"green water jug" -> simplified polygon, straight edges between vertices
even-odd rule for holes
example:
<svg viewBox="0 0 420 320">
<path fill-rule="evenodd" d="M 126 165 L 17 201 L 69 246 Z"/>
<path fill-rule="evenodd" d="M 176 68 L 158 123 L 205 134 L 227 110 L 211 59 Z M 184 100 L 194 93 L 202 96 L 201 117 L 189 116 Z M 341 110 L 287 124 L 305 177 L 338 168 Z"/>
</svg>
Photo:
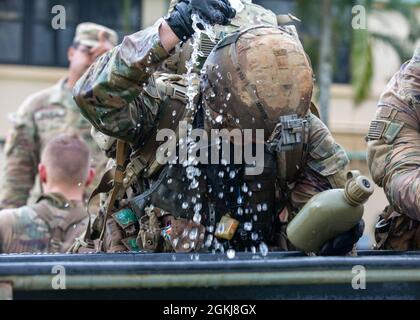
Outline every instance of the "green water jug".
<svg viewBox="0 0 420 320">
<path fill-rule="evenodd" d="M 357 225 L 363 215 L 364 209 L 364 204 L 374 192 L 374 187 L 372 182 L 366 177 L 361 175 L 359 171 L 350 171 L 347 176 L 347 181 L 344 189 L 334 189 L 325 191 L 315 196 L 309 201 L 289 224 L 287 230 L 287 236 L 291 243 L 297 248 L 305 252 L 318 252 L 326 242 L 333 239 L 337 236 L 350 230 Z"/>
</svg>

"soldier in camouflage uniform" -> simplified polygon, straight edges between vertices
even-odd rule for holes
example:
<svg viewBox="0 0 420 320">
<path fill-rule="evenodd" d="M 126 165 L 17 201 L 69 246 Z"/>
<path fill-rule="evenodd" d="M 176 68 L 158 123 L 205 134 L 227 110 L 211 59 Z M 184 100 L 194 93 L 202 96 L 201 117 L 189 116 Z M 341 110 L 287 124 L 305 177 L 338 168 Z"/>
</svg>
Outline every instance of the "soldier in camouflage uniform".
<svg viewBox="0 0 420 320">
<path fill-rule="evenodd" d="M 374 181 L 383 188 L 389 201 L 390 205 L 382 214 L 376 230 L 377 248 L 391 250 L 420 250 L 420 244 L 420 47 L 418 47 L 410 61 L 406 62 L 390 81 L 379 102 L 375 120 L 371 122 L 370 130 L 368 136 L 368 165 Z"/>
<path fill-rule="evenodd" d="M 9 134 L 5 148 L 5 170 L 2 175 L 4 179 L 0 193 L 0 208 L 15 208 L 25 205 L 28 200 L 36 179 L 40 153 L 50 139 L 60 133 L 78 133 L 88 143 L 92 151 L 92 164 L 95 168 L 106 160 L 98 147 L 93 141 L 90 134 L 91 126 L 89 122 L 81 116 L 79 111 L 72 98 L 71 91 L 75 83 L 97 57 L 114 46 L 118 42 L 116 32 L 105 27 L 91 23 L 82 23 L 77 28 L 73 45 L 68 52 L 70 64 L 68 77 L 60 81 L 54 86 L 31 96 L 19 107 L 12 132 Z"/>
<path fill-rule="evenodd" d="M 90 166 L 90 153 L 89 148 L 78 136 L 60 135 L 51 140 L 44 148 L 39 167 L 39 174 L 45 193 L 38 200 L 36 204 L 15 209 L 7 209 L 0 211 L 0 253 L 29 253 L 66 252 L 71 245 L 85 230 L 89 220 L 87 211 L 84 207 L 83 198 L 85 187 L 91 183 L 94 177 L 94 171 Z"/>
<path fill-rule="evenodd" d="M 132 171 L 139 180 L 145 177 L 152 180 L 152 187 L 145 187 L 152 190 L 134 201 L 129 200 L 142 189 L 137 185 L 127 193 L 113 192 L 107 203 L 106 223 L 94 232 L 105 236 L 104 244 L 98 247 L 110 252 L 132 250 L 189 252 L 203 250 L 206 232 L 209 240 L 214 232 L 207 224 L 211 217 L 211 209 L 207 212 L 203 205 L 203 216 L 197 221 L 196 216 L 187 209 L 191 203 L 198 205 L 194 196 L 189 204 L 183 200 L 191 188 L 184 188 L 185 176 L 179 174 L 173 166 L 166 167 L 163 171 L 155 170 L 154 161 L 147 146 L 156 136 L 155 130 L 164 128 L 163 123 L 169 123 L 192 117 L 196 122 L 199 116 L 189 115 L 182 117 L 183 113 L 172 106 L 177 101 L 184 105 L 188 102 L 179 94 L 185 83 L 182 76 L 162 74 L 157 71 L 170 56 L 180 39 L 186 40 L 195 32 L 192 28 L 191 11 L 198 12 L 212 24 L 226 24 L 233 16 L 227 0 L 187 1 L 182 0 L 176 5 L 173 12 L 164 20 L 160 20 L 152 27 L 126 37 L 121 45 L 101 57 L 78 82 L 75 89 L 75 99 L 82 112 L 98 131 L 128 143 L 132 152 L 128 165 L 119 152 L 116 156 L 117 162 L 114 184 L 124 191 L 133 184 Z M 307 130 L 303 164 L 293 181 L 287 181 L 289 190 L 282 190 L 276 194 L 276 160 L 268 157 L 267 169 L 261 177 L 255 177 L 255 182 L 248 180 L 252 190 L 246 191 L 252 202 L 256 193 L 266 200 L 267 209 L 261 206 L 262 225 L 269 230 L 274 223 L 280 225 L 277 231 L 280 235 L 277 244 L 283 249 L 288 249 L 284 233 L 284 226 L 313 195 L 327 189 L 343 187 L 345 180 L 344 174 L 348 159 L 344 151 L 334 140 L 325 125 L 309 111 L 313 86 L 312 71 L 301 46 L 296 45 L 296 39 L 283 30 L 276 32 L 287 38 L 299 52 L 299 58 L 293 56 L 288 60 L 286 48 L 274 48 L 280 57 L 277 62 L 280 69 L 295 66 L 300 78 L 278 80 L 286 82 L 280 88 L 293 104 L 301 106 L 302 116 L 307 116 Z M 221 187 L 220 193 L 228 195 L 239 185 L 225 179 L 221 183 L 215 182 L 218 178 L 212 176 L 211 169 L 203 169 L 207 174 L 207 181 L 211 186 L 197 198 L 214 198 L 215 189 Z M 321 254 L 346 254 L 360 236 L 360 226 L 345 236 L 350 239 L 344 247 L 336 238 L 321 249 Z M 234 242 L 234 248 L 246 249 L 241 244 L 241 237 L 245 232 L 246 244 L 253 236 L 245 223 L 241 220 L 237 239 L 223 243 L 227 250 Z M 224 214 L 237 215 L 228 207 L 216 202 L 217 221 L 222 221 Z M 208 93 L 209 86 L 204 85 L 203 90 L 204 99 L 220 97 L 227 92 Z M 200 110 L 206 114 L 218 113 L 221 106 L 215 104 Z M 289 91 L 301 82 L 304 94 Z M 272 112 L 270 125 L 275 125 L 272 118 L 279 112 Z M 150 200 L 152 205 L 146 208 L 141 205 Z M 156 154 L 158 146 L 154 146 L 151 153 Z M 272 202 L 277 195 L 278 207 Z M 230 73 L 221 67 L 219 73 Z M 294 73 L 286 69 L 289 76 L 293 78 Z M 159 246 L 163 239 L 169 245 Z M 249 203 L 253 208 L 257 208 L 257 203 Z M 259 186 L 258 179 L 266 180 Z M 237 115 L 241 123 L 244 117 Z M 206 123 L 214 123 L 213 118 Z M 110 211 L 109 203 L 114 206 Z"/>
</svg>

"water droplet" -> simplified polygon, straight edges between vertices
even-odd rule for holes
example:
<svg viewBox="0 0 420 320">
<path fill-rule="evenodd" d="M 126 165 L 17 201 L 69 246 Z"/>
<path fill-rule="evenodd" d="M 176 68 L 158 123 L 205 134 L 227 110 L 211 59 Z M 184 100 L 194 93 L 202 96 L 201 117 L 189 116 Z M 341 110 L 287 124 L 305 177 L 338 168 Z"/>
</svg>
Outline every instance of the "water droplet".
<svg viewBox="0 0 420 320">
<path fill-rule="evenodd" d="M 182 205 L 182 209 L 186 210 L 187 208 L 188 210 L 189 204 L 186 202 L 184 202 Z"/>
<path fill-rule="evenodd" d="M 224 178 L 225 173 L 222 171 L 220 171 L 218 175 L 220 179 L 221 178 Z"/>
<path fill-rule="evenodd" d="M 237 214 L 240 216 L 242 216 L 244 212 L 243 209 L 244 208 L 239 207 L 237 210 Z"/>
<path fill-rule="evenodd" d="M 257 241 L 258 239 L 258 234 L 254 232 L 255 233 L 252 233 L 251 237 L 253 241 Z"/>
<path fill-rule="evenodd" d="M 236 175 L 235 171 L 231 171 L 229 174 L 229 177 L 232 179 L 234 179 Z"/>
<path fill-rule="evenodd" d="M 239 196 L 237 199 L 237 204 L 239 205 L 243 204 L 243 197 Z"/>
<path fill-rule="evenodd" d="M 172 113 L 172 116 L 175 117 L 177 113 L 175 109 Z"/>
<path fill-rule="evenodd" d="M 197 189 L 199 185 L 199 184 L 198 180 L 195 179 L 191 182 L 190 187 L 192 189 Z"/>
<path fill-rule="evenodd" d="M 195 213 L 193 219 L 194 222 L 198 224 L 202 223 L 201 222 L 201 220 L 202 218 L 200 213 Z"/>
<path fill-rule="evenodd" d="M 229 249 L 229 251 L 228 249 L 226 253 L 228 258 L 229 259 L 234 259 L 236 254 L 235 250 L 231 249 Z"/>
<path fill-rule="evenodd" d="M 268 249 L 267 245 L 263 242 L 261 242 L 259 246 L 259 250 L 260 250 L 262 256 L 264 256 L 264 257 L 268 255 Z"/>
<path fill-rule="evenodd" d="M 216 120 L 215 118 L 216 123 L 222 123 L 223 119 L 223 117 L 224 116 L 220 115 L 218 116 L 217 116 Z"/>
<path fill-rule="evenodd" d="M 251 231 L 253 227 L 252 222 L 246 222 L 244 225 L 244 230 L 247 231 Z"/>
<path fill-rule="evenodd" d="M 262 206 L 262 210 L 264 211 L 268 211 L 268 206 L 265 202 Z"/>
<path fill-rule="evenodd" d="M 207 247 L 207 248 L 211 247 L 213 240 L 213 235 L 208 235 L 208 236 L 205 243 L 205 247 Z"/>
<path fill-rule="evenodd" d="M 202 204 L 201 203 L 197 203 L 194 207 L 194 211 L 197 213 L 201 211 L 202 207 Z"/>
<path fill-rule="evenodd" d="M 228 93 L 226 99 L 226 101 L 229 101 L 231 98 L 231 93 Z"/>
<path fill-rule="evenodd" d="M 190 232 L 189 237 L 191 240 L 195 240 L 196 239 L 198 234 L 198 230 L 197 228 L 193 228 Z"/>
</svg>

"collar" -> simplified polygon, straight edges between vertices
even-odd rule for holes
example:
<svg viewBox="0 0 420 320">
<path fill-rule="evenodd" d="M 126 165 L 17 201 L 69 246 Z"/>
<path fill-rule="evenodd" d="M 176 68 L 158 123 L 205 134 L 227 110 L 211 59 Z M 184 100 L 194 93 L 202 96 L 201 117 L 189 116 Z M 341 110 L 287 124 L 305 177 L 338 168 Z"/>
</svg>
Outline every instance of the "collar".
<svg viewBox="0 0 420 320">
<path fill-rule="evenodd" d="M 72 200 L 70 202 L 66 197 L 59 193 L 48 193 L 46 194 L 42 194 L 35 203 L 38 203 L 42 201 L 46 201 L 48 202 L 55 207 L 59 208 L 60 209 L 66 209 L 73 208 L 77 207 L 81 205 L 80 202 Z"/>
<path fill-rule="evenodd" d="M 67 81 L 66 77 L 62 79 L 53 87 L 53 91 L 48 101 L 48 104 L 53 105 L 59 105 L 63 106 L 67 109 L 74 110 L 78 110 L 77 106 L 73 98 L 72 90 L 66 87 L 65 85 Z"/>
</svg>

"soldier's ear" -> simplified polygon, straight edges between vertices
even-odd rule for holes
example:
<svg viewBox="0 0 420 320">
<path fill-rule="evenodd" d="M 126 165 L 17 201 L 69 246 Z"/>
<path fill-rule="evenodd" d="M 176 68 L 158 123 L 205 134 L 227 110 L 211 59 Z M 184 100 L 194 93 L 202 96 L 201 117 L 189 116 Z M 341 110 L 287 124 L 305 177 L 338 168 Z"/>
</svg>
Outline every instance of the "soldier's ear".
<svg viewBox="0 0 420 320">
<path fill-rule="evenodd" d="M 42 183 L 46 183 L 47 181 L 47 172 L 46 168 L 44 164 L 40 163 L 38 166 L 38 169 L 40 181 Z"/>
<path fill-rule="evenodd" d="M 85 186 L 87 187 L 92 184 L 93 181 L 96 175 L 96 170 L 94 168 L 90 168 L 88 174 L 88 175 Z"/>
</svg>

